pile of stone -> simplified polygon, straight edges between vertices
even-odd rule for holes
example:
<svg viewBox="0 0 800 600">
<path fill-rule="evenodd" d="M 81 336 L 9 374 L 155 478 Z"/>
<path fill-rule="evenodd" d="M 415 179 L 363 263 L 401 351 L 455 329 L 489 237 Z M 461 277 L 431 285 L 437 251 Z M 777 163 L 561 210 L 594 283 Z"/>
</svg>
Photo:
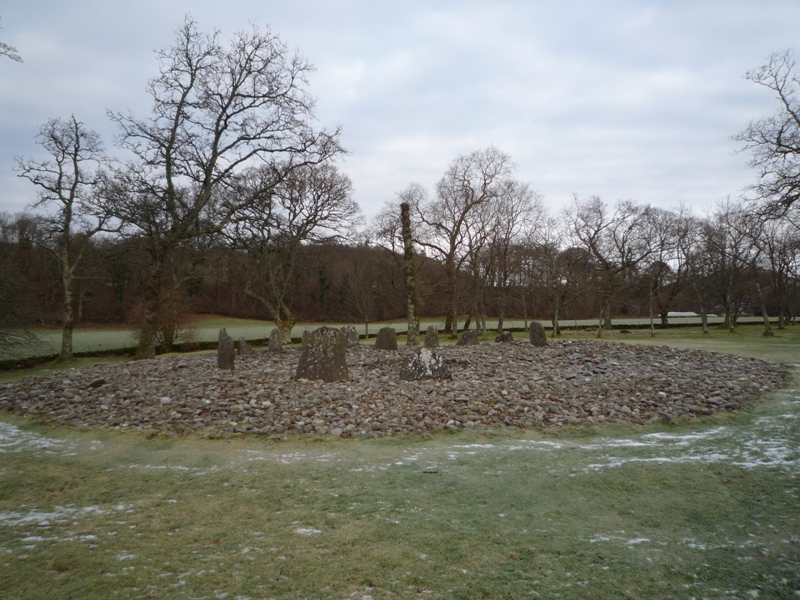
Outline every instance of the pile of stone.
<svg viewBox="0 0 800 600">
<path fill-rule="evenodd" d="M 362 344 L 347 348 L 346 334 L 338 331 L 329 335 L 346 358 L 347 377 L 328 383 L 300 371 L 301 351 L 292 347 L 283 352 L 259 351 L 237 355 L 235 369 L 217 368 L 217 357 L 207 354 L 170 357 L 44 374 L 0 385 L 0 409 L 37 420 L 79 427 L 100 427 L 173 435 L 195 434 L 211 437 L 248 433 L 281 436 L 288 432 L 340 436 L 386 436 L 432 431 L 495 427 L 531 428 L 624 421 L 639 423 L 690 418 L 734 410 L 756 400 L 763 391 L 780 386 L 786 371 L 782 366 L 758 360 L 707 352 L 596 341 L 551 341 L 540 347 L 526 340 L 424 349 L 403 347 L 395 351 L 378 351 Z M 405 378 L 400 376 L 417 359 L 417 369 L 443 369 L 453 378 Z"/>
</svg>

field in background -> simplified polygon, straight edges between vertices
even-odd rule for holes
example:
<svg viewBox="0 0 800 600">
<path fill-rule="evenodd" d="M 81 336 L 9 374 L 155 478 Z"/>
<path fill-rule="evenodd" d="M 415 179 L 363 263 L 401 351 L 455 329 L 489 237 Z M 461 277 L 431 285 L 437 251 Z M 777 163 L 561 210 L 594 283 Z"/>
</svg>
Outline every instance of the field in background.
<svg viewBox="0 0 800 600">
<path fill-rule="evenodd" d="M 274 326 L 274 322 L 229 317 L 207 316 L 195 316 L 182 331 L 183 338 L 178 342 L 213 342 L 217 340 L 220 328 L 225 327 L 229 335 L 235 339 L 243 336 L 249 341 L 267 339 Z M 82 327 L 74 330 L 73 343 L 75 353 L 99 353 L 136 348 L 135 330 L 118 327 Z M 33 330 L 40 342 L 20 351 L 16 358 L 57 355 L 60 349 L 62 330 L 54 328 Z M 368 329 L 369 335 L 374 337 L 381 327 L 392 326 L 400 333 L 405 333 L 407 326 L 406 321 L 386 321 L 368 324 L 352 323 L 363 337 Z M 597 326 L 597 320 L 565 320 L 560 322 L 565 334 Z M 619 319 L 613 322 L 616 328 L 649 326 L 649 319 Z M 670 319 L 671 326 L 699 325 L 699 318 L 680 317 Z M 301 338 L 303 329 L 324 325 L 321 323 L 300 323 L 292 329 L 292 338 Z M 436 325 L 440 331 L 444 329 L 444 319 L 426 319 L 421 322 L 422 333 L 430 325 Z M 525 327 L 525 322 L 521 320 L 506 320 L 503 328 L 522 331 Z M 744 317 L 739 320 L 743 324 L 762 322 L 759 317 Z M 487 321 L 487 328 L 492 332 L 497 328 L 497 319 Z M 716 324 L 722 321 L 720 317 L 711 317 L 708 322 Z M 0 350 L 0 359 L 13 358 Z M 552 325 L 546 321 L 540 321 L 547 330 Z M 330 324 L 330 326 L 341 327 L 343 323 Z"/>
<path fill-rule="evenodd" d="M 526 432 L 506 429 L 381 440 L 352 440 L 291 436 L 281 443 L 252 437 L 226 440 L 178 439 L 39 426 L 5 415 L 0 416 L 0 591 L 13 598 L 336 598 L 364 600 L 390 598 L 800 598 L 800 371 L 795 367 L 787 389 L 771 393 L 751 410 L 669 426 L 611 425 Z M 796 363 L 800 354 L 800 328 L 792 328 L 765 339 L 754 325 L 733 334 L 715 330 L 707 337 L 691 329 L 671 330 L 652 340 L 645 333 L 615 334 L 607 339 L 716 349 Z"/>
</svg>

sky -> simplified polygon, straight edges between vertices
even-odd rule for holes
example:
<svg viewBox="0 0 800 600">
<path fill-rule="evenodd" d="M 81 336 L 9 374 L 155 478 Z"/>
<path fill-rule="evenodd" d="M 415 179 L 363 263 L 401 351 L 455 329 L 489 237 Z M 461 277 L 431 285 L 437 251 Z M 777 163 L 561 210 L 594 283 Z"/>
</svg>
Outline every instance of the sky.
<svg viewBox="0 0 800 600">
<path fill-rule="evenodd" d="M 187 13 L 203 31 L 220 30 L 223 41 L 253 25 L 266 26 L 315 66 L 308 91 L 315 97 L 318 126 L 330 129 L 341 124 L 347 156 L 338 166 L 354 181 L 354 198 L 369 219 L 413 181 L 432 190 L 450 162 L 458 156 L 493 145 L 512 157 L 516 177 L 541 194 L 552 214 L 572 204 L 574 196 L 597 195 L 610 204 L 629 199 L 667 209 L 685 204 L 701 213 L 729 195 L 736 199 L 756 178 L 737 142 L 730 139 L 752 120 L 771 115 L 778 107 L 771 92 L 744 79 L 746 72 L 766 63 L 770 53 L 800 48 L 800 3 L 796 0 L 595 0 L 553 2 L 534 0 L 407 0 L 401 3 L 376 0 L 235 0 L 217 1 L 141 0 L 131 4 L 104 0 L 5 0 L 0 7 L 0 41 L 16 47 L 24 63 L 0 57 L 0 212 L 19 213 L 35 200 L 36 187 L 15 173 L 15 157 L 47 158 L 35 139 L 38 128 L 50 118 L 74 116 L 101 136 L 110 154 L 119 154 L 113 143 L 118 132 L 106 112 L 131 110 L 136 117 L 148 117 L 151 105 L 145 84 L 157 73 L 156 50 L 170 46 Z"/>
</svg>

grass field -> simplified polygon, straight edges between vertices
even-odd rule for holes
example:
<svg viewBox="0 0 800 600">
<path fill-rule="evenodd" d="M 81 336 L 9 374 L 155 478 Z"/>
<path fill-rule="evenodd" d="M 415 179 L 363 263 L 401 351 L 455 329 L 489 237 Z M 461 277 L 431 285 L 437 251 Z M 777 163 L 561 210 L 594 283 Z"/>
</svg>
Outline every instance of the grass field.
<svg viewBox="0 0 800 600">
<path fill-rule="evenodd" d="M 8 598 L 358 598 L 795 598 L 800 597 L 800 371 L 795 368 L 787 388 L 771 393 L 751 410 L 675 426 L 611 426 L 539 431 L 500 430 L 378 440 L 340 440 L 306 437 L 267 442 L 255 438 L 220 440 L 146 438 L 132 434 L 45 427 L 0 415 L 0 591 Z M 796 363 L 800 354 L 800 328 L 763 338 L 755 326 L 732 334 L 712 330 L 710 337 L 685 329 L 651 338 L 645 334 L 615 335 L 610 339 L 716 349 Z"/>
<path fill-rule="evenodd" d="M 212 342 L 217 340 L 220 328 L 225 327 L 229 335 L 235 339 L 243 336 L 248 340 L 266 340 L 275 325 L 270 321 L 219 316 L 198 315 L 181 332 L 193 342 Z M 136 348 L 135 330 L 122 326 L 82 326 L 74 330 L 73 343 L 75 353 L 97 353 Z M 59 354 L 62 332 L 59 328 L 34 329 L 38 342 L 18 350 L 16 356 L 6 355 L 0 347 L 0 359 L 34 356 L 46 356 Z M 352 323 L 363 337 L 368 332 L 373 338 L 381 327 L 391 326 L 404 333 L 407 326 L 405 321 L 370 323 L 367 328 L 363 323 Z M 560 323 L 567 334 L 597 325 L 595 320 L 566 321 Z M 648 319 L 619 319 L 614 321 L 616 327 L 642 327 L 648 324 Z M 305 328 L 320 326 L 316 324 L 300 323 L 293 328 L 291 337 L 300 338 Z M 421 330 L 423 334 L 428 325 L 434 325 L 443 330 L 445 320 L 429 319 L 421 321 Z M 505 320 L 504 328 L 520 330 L 525 329 L 525 322 L 520 320 Z M 687 325 L 699 319 L 682 317 L 670 319 L 672 324 Z M 489 320 L 486 325 L 492 332 L 497 327 L 497 320 Z M 743 317 L 742 323 L 758 322 L 759 318 Z M 711 323 L 718 323 L 721 319 L 715 317 L 710 319 Z M 541 321 L 546 328 L 550 327 L 549 322 Z M 343 323 L 337 323 L 330 326 L 339 327 Z M 179 344 L 187 340 L 179 339 Z"/>
</svg>

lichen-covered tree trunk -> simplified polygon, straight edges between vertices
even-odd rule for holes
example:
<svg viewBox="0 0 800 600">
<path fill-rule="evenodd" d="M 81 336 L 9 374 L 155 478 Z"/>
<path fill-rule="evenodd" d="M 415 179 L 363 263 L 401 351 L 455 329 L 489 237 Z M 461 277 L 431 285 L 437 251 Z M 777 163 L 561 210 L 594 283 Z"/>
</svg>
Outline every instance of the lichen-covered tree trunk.
<svg viewBox="0 0 800 600">
<path fill-rule="evenodd" d="M 73 306 L 73 272 L 66 264 L 62 268 L 62 279 L 64 295 L 62 327 L 62 337 L 60 353 L 58 359 L 59 362 L 70 361 L 73 357 L 73 331 L 74 327 Z"/>
<path fill-rule="evenodd" d="M 457 312 L 457 291 L 456 286 L 457 274 L 455 266 L 452 260 L 448 260 L 445 265 L 445 269 L 448 285 L 448 290 L 450 297 L 450 302 L 449 313 L 446 318 L 445 331 L 452 337 L 456 337 L 458 333 Z"/>
<path fill-rule="evenodd" d="M 410 218 L 410 208 L 408 202 L 402 202 L 401 207 L 401 220 L 404 249 L 403 271 L 406 292 L 408 325 L 407 330 L 407 346 L 419 346 L 419 315 L 418 311 L 419 295 L 414 272 L 414 256 L 413 241 Z"/>
<path fill-rule="evenodd" d="M 162 280 L 163 260 L 159 257 L 155 257 L 148 270 L 148 279 L 144 287 L 142 313 L 139 329 L 138 343 L 135 356 L 137 360 L 153 358 L 155 354 L 162 295 Z"/>
</svg>

